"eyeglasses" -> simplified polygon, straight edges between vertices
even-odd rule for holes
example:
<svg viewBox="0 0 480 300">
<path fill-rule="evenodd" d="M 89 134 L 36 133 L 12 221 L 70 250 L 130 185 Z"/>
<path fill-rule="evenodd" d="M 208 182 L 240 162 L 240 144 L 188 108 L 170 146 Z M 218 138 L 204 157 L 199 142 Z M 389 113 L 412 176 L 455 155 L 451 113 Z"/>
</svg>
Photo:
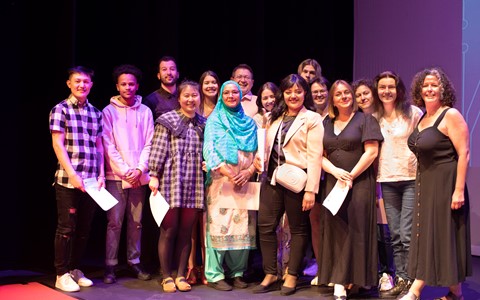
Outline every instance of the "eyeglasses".
<svg viewBox="0 0 480 300">
<path fill-rule="evenodd" d="M 312 91 L 313 96 L 314 95 L 326 94 L 329 93 L 325 90 L 318 90 L 316 91 Z"/>
<path fill-rule="evenodd" d="M 236 80 L 243 80 L 241 79 L 247 80 L 251 80 L 252 78 L 250 76 L 246 75 L 237 75 L 233 78 Z"/>
</svg>

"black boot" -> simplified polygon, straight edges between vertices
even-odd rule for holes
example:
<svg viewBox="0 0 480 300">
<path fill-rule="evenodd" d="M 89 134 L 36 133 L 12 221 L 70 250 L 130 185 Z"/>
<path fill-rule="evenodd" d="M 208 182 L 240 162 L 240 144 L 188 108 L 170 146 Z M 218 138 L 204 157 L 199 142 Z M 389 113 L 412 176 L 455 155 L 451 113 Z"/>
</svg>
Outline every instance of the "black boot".
<svg viewBox="0 0 480 300">
<path fill-rule="evenodd" d="M 115 266 L 111 266 L 107 265 L 105 269 L 104 280 L 103 278 L 104 283 L 109 284 L 115 283 L 116 281 L 115 270 Z"/>
</svg>

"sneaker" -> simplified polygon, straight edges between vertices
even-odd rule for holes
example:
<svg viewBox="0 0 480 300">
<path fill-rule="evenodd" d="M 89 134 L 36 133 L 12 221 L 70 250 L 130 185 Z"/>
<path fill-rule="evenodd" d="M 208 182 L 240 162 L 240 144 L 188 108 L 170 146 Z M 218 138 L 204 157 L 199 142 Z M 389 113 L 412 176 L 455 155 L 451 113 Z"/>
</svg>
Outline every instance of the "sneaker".
<svg viewBox="0 0 480 300">
<path fill-rule="evenodd" d="M 138 263 L 129 266 L 130 270 L 134 273 L 137 278 L 141 280 L 146 281 L 151 279 L 151 275 L 145 271 L 144 271 L 142 266 Z"/>
<path fill-rule="evenodd" d="M 85 277 L 83 272 L 77 269 L 75 269 L 69 272 L 74 281 L 81 287 L 89 287 L 93 285 L 93 282 L 89 279 Z"/>
<path fill-rule="evenodd" d="M 106 284 L 112 284 L 116 282 L 115 267 L 116 266 L 111 266 L 107 265 L 105 269 L 105 273 L 104 275 L 103 282 Z"/>
<path fill-rule="evenodd" d="M 311 281 L 311 285 L 314 286 L 320 285 L 318 283 L 318 276 L 315 276 Z"/>
<path fill-rule="evenodd" d="M 380 292 L 387 291 L 393 288 L 394 287 L 393 283 L 393 279 L 392 276 L 386 273 L 383 273 L 381 278 L 379 279 L 379 283 L 378 287 Z"/>
<path fill-rule="evenodd" d="M 70 273 L 65 273 L 65 274 L 61 276 L 57 276 L 55 286 L 56 288 L 66 292 L 75 292 L 80 290 L 80 286 L 73 280 Z"/>
</svg>

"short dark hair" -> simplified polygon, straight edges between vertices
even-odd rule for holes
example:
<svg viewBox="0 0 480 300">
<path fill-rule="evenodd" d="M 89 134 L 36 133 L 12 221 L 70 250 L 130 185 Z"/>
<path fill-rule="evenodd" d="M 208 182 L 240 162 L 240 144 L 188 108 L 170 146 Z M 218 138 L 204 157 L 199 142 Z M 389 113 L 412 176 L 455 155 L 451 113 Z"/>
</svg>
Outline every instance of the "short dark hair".
<svg viewBox="0 0 480 300">
<path fill-rule="evenodd" d="M 235 72 L 239 69 L 245 69 L 249 70 L 250 74 L 251 72 L 252 78 L 252 80 L 254 76 L 253 71 L 253 69 L 247 64 L 240 64 L 238 65 L 233 69 L 232 74 L 231 76 L 234 77 Z"/>
<path fill-rule="evenodd" d="M 172 56 L 164 55 L 166 56 L 161 57 L 158 63 L 158 66 L 160 66 L 161 62 L 172 61 L 174 62 L 177 67 L 177 64 L 176 59 Z"/>
<path fill-rule="evenodd" d="M 330 87 L 330 83 L 328 79 L 322 76 L 318 77 L 314 77 L 310 83 L 310 88 L 314 82 L 320 85 L 324 85 L 327 89 L 327 91 Z"/>
<path fill-rule="evenodd" d="M 91 69 L 87 67 L 81 66 L 75 66 L 68 69 L 68 78 L 72 78 L 70 77 L 74 74 L 80 73 L 85 74 L 91 78 L 89 79 L 93 79 L 94 75 L 94 71 Z"/>
<path fill-rule="evenodd" d="M 201 88 L 199 83 L 195 81 L 186 79 L 184 79 L 179 85 L 177 89 L 178 98 L 180 98 L 180 95 L 185 88 L 186 90 L 186 87 L 190 86 L 198 90 L 200 96 L 200 94 Z"/>
<path fill-rule="evenodd" d="M 129 64 L 124 64 L 116 67 L 114 69 L 112 74 L 113 76 L 114 83 L 118 83 L 118 78 L 123 74 L 130 74 L 134 76 L 139 83 L 142 77 L 142 73 L 140 69 L 133 65 Z"/>
</svg>

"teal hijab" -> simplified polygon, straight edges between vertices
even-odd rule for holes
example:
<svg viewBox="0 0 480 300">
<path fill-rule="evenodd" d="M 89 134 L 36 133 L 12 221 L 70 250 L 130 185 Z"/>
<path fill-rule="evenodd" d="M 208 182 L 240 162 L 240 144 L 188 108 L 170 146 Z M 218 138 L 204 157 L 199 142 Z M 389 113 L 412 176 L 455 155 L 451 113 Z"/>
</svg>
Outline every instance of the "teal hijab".
<svg viewBox="0 0 480 300">
<path fill-rule="evenodd" d="M 230 108 L 224 104 L 223 93 L 225 86 L 229 84 L 234 84 L 238 89 L 240 93 L 240 100 L 242 97 L 241 89 L 237 82 L 230 80 L 223 83 L 219 93 L 219 97 L 216 105 L 210 116 L 208 117 L 205 129 L 204 140 L 203 155 L 206 162 L 207 174 L 213 168 L 223 162 L 234 165 L 238 164 L 238 149 L 247 152 L 253 152 L 257 150 L 257 126 L 253 119 L 245 114 L 242 106 L 240 102 L 236 107 Z"/>
</svg>

